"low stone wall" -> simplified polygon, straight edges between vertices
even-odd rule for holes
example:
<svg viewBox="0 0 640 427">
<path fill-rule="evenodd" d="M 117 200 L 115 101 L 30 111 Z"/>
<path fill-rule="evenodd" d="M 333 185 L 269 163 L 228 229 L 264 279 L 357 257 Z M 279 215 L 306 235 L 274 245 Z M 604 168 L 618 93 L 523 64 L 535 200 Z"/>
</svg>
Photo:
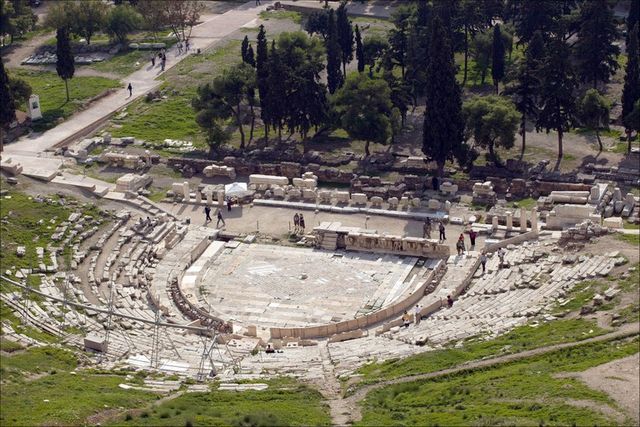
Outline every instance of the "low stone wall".
<svg viewBox="0 0 640 427">
<path fill-rule="evenodd" d="M 449 246 L 441 244 L 434 240 L 421 238 L 382 235 L 365 233 L 351 232 L 346 235 L 345 241 L 347 250 L 390 254 L 414 256 L 430 258 L 447 258 L 451 255 Z"/>
<path fill-rule="evenodd" d="M 498 249 L 506 247 L 511 244 L 519 244 L 526 241 L 532 240 L 536 240 L 539 234 L 537 230 L 531 230 L 531 231 L 506 239 L 502 240 L 499 242 L 493 243 L 485 246 L 483 251 L 488 253 L 497 251 Z"/>
<path fill-rule="evenodd" d="M 270 328 L 270 333 L 271 339 L 280 339 L 286 337 L 291 337 L 303 339 L 330 337 L 337 334 L 344 334 L 348 332 L 370 327 L 400 314 L 409 309 L 422 299 L 427 289 L 433 290 L 433 281 L 439 281 L 446 270 L 446 266 L 445 262 L 441 261 L 434 270 L 432 270 L 424 280 L 424 283 L 413 293 L 403 300 L 383 309 L 351 320 L 324 325 L 301 328 Z"/>
</svg>

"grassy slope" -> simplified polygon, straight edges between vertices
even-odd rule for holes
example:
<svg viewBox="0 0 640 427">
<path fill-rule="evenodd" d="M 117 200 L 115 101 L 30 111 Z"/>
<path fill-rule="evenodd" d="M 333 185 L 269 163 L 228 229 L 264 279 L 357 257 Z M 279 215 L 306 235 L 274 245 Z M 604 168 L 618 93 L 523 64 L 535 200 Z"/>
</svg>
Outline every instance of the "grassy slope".
<svg viewBox="0 0 640 427">
<path fill-rule="evenodd" d="M 69 82 L 70 101 L 66 102 L 66 94 L 64 81 L 58 77 L 55 72 L 40 71 L 36 72 L 14 69 L 10 69 L 9 73 L 27 81 L 33 89 L 33 93 L 39 95 L 43 119 L 34 123 L 35 130 L 45 130 L 55 126 L 57 119 L 69 117 L 81 107 L 83 103 L 109 89 L 120 86 L 119 81 L 102 77 L 73 77 Z M 22 104 L 21 109 L 27 108 Z"/>
<path fill-rule="evenodd" d="M 532 327 L 527 325 L 519 327 L 506 334 L 487 341 L 467 341 L 463 347 L 446 349 L 427 352 L 399 360 L 390 360 L 380 364 L 371 364 L 363 366 L 357 373 L 363 374 L 363 382 L 376 382 L 411 375 L 432 372 L 456 366 L 462 363 L 487 357 L 519 352 L 530 349 L 563 342 L 575 341 L 595 336 L 604 332 L 592 322 L 581 320 L 559 320 Z"/>
<path fill-rule="evenodd" d="M 590 409 L 571 406 L 568 401 L 572 399 L 588 400 L 614 406 L 606 394 L 591 389 L 576 379 L 569 378 L 557 379 L 554 375 L 562 372 L 577 372 L 619 358 L 638 353 L 638 339 L 628 342 L 615 341 L 591 344 L 572 349 L 568 349 L 488 369 L 454 375 L 434 380 L 412 382 L 386 387 L 369 394 L 364 402 L 362 425 L 478 425 L 612 425 L 614 421 Z"/>
<path fill-rule="evenodd" d="M 86 417 L 108 408 L 135 407 L 158 399 L 155 394 L 132 390 L 124 390 L 117 386 L 124 381 L 122 376 L 108 375 L 95 375 L 81 372 L 71 373 L 79 364 L 73 353 L 60 349 L 44 347 L 31 349 L 8 356 L 1 355 L 1 369 L 3 382 L 0 392 L 1 400 L 0 425 L 26 426 L 41 425 L 82 425 L 86 423 Z"/>
<path fill-rule="evenodd" d="M 270 387 L 265 391 L 246 391 L 242 393 L 216 390 L 208 393 L 188 393 L 162 404 L 150 411 L 145 411 L 114 421 L 113 425 L 134 426 L 164 426 L 185 425 L 189 421 L 194 425 L 220 426 L 225 425 L 276 425 L 280 426 L 291 425 L 330 425 L 330 419 L 327 408 L 322 402 L 321 393 L 288 379 L 268 381 Z"/>
</svg>

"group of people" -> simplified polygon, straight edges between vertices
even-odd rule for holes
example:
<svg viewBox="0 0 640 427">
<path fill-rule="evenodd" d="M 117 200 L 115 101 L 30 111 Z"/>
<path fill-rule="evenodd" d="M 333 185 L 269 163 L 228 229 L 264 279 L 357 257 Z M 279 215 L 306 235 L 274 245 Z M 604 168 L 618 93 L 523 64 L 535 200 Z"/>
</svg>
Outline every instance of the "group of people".
<svg viewBox="0 0 640 427">
<path fill-rule="evenodd" d="M 294 226 L 294 232 L 297 233 L 304 233 L 305 229 L 305 221 L 304 217 L 302 213 L 298 214 L 296 212 L 293 218 Z"/>
<path fill-rule="evenodd" d="M 167 58 L 165 49 L 162 49 L 159 53 L 158 51 L 157 57 L 160 62 L 161 71 L 165 71 L 166 62 Z M 152 67 L 155 67 L 156 59 L 156 54 L 153 54 L 150 59 Z"/>
<path fill-rule="evenodd" d="M 465 234 L 461 233 L 457 242 L 456 245 L 457 255 L 461 255 L 465 252 L 466 248 L 465 247 L 464 235 Z M 473 248 L 475 247 L 476 240 L 478 233 L 472 229 L 469 232 L 470 247 Z"/>
<path fill-rule="evenodd" d="M 414 321 L 416 326 L 420 324 L 422 317 L 422 307 L 420 304 L 416 304 L 414 311 Z M 405 310 L 402 317 L 403 326 L 408 327 L 411 322 L 411 317 L 409 313 Z M 452 308 L 454 302 L 450 294 L 447 297 L 447 307 Z"/>
<path fill-rule="evenodd" d="M 430 239 L 432 230 L 432 220 L 428 217 L 423 224 L 423 238 Z M 442 221 L 438 221 L 439 243 L 443 243 L 446 239 L 446 235 L 445 231 L 446 231 L 444 223 Z"/>
<path fill-rule="evenodd" d="M 221 221 L 223 226 L 227 226 L 226 225 L 224 218 L 223 218 L 221 210 L 219 209 L 217 213 L 217 221 L 216 228 L 219 228 Z M 205 216 L 205 224 L 212 221 L 212 219 L 210 215 L 211 211 L 211 209 L 209 206 L 205 206 L 204 210 Z"/>
</svg>

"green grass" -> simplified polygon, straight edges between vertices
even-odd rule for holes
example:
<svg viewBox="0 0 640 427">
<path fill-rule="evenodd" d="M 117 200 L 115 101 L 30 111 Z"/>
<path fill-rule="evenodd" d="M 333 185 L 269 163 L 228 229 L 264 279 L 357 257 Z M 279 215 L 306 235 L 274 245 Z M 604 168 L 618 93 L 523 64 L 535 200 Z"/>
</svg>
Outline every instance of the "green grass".
<svg viewBox="0 0 640 427">
<path fill-rule="evenodd" d="M 78 366 L 78 360 L 70 351 L 47 347 L 30 349 L 10 356 L 1 355 L 2 374 L 0 425 L 26 426 L 43 425 L 86 425 L 88 416 L 113 408 L 128 408 L 141 406 L 157 399 L 156 394 L 133 390 L 125 390 L 118 387 L 124 377 L 116 375 L 96 375 L 83 372 L 71 373 Z"/>
<path fill-rule="evenodd" d="M 633 229 L 637 230 L 640 229 L 640 224 L 635 224 L 625 221 L 623 224 L 623 228 L 626 229 Z"/>
<path fill-rule="evenodd" d="M 564 312 L 580 310 L 584 306 L 591 302 L 596 293 L 602 294 L 611 285 L 595 280 L 590 280 L 588 281 L 584 281 L 576 284 L 566 298 L 568 302 L 562 306 L 558 306 L 555 310 L 555 314 Z"/>
<path fill-rule="evenodd" d="M 129 75 L 143 67 L 150 66 L 150 58 L 153 52 L 142 50 L 131 50 L 124 52 L 120 52 L 108 60 L 92 64 L 87 66 L 98 71 L 113 73 L 123 76 Z M 139 65 L 135 66 L 138 61 Z"/>
<path fill-rule="evenodd" d="M 68 219 L 69 215 L 77 210 L 97 218 L 100 214 L 99 209 L 93 204 L 82 207 L 69 205 L 71 199 L 66 198 L 66 204 L 62 207 L 58 202 L 59 198 L 55 196 L 48 197 L 54 202 L 50 204 L 46 202 L 41 203 L 35 202 L 33 198 L 23 193 L 11 190 L 7 194 L 10 198 L 3 196 L 0 200 L 0 218 L 4 219 L 0 227 L 0 231 L 2 235 L 0 242 L 0 268 L 3 272 L 14 266 L 18 268 L 27 268 L 39 266 L 35 247 L 45 247 L 44 263 L 49 265 L 49 252 L 45 249 L 57 226 Z M 19 246 L 26 246 L 26 256 L 18 257 L 15 250 Z M 43 224 L 38 224 L 39 220 L 43 220 Z"/>
<path fill-rule="evenodd" d="M 298 12 L 293 11 L 281 10 L 276 10 L 272 11 L 263 11 L 259 13 L 259 18 L 266 21 L 270 19 L 284 20 L 288 20 L 292 21 L 297 24 L 300 24 L 302 21 L 302 14 Z"/>
<path fill-rule="evenodd" d="M 86 101 L 104 92 L 109 89 L 119 87 L 120 83 L 116 80 L 100 77 L 75 77 L 69 80 L 70 101 L 66 102 L 66 94 L 64 81 L 53 72 L 41 71 L 36 72 L 18 69 L 10 69 L 9 74 L 25 80 L 32 87 L 33 93 L 39 95 L 43 117 L 41 120 L 34 122 L 32 126 L 35 130 L 42 131 L 55 126 L 58 119 L 66 119 L 79 109 Z M 25 109 L 26 105 L 21 105 L 20 109 Z"/>
<path fill-rule="evenodd" d="M 207 393 L 188 393 L 160 405 L 151 410 L 136 411 L 113 422 L 113 425 L 126 426 L 183 426 L 190 422 L 192 425 L 239 426 L 265 426 L 330 425 L 328 409 L 322 402 L 322 397 L 320 393 L 306 386 L 289 379 L 268 380 L 269 388 L 264 391 L 253 391 L 235 392 L 215 390 Z"/>
<path fill-rule="evenodd" d="M 8 353 L 12 353 L 13 352 L 24 349 L 24 347 L 20 344 L 14 341 L 9 340 L 4 338 L 0 338 L 0 351 Z"/>
<path fill-rule="evenodd" d="M 564 372 L 578 372 L 606 362 L 638 353 L 638 339 L 628 341 L 617 341 L 587 344 L 491 368 L 456 374 L 432 380 L 417 381 L 385 387 L 370 393 L 363 402 L 363 420 L 356 425 L 580 425 L 611 425 L 616 422 L 594 409 L 572 406 L 569 401 L 573 399 L 586 400 L 615 408 L 615 404 L 605 393 L 591 389 L 576 378 L 557 378 L 556 374 Z"/>
<path fill-rule="evenodd" d="M 611 151 L 618 154 L 626 154 L 628 150 L 628 142 L 624 141 L 626 142 L 618 142 L 609 150 Z M 632 148 L 634 147 L 638 147 L 639 145 L 638 141 L 636 140 L 637 141 L 632 141 Z"/>
<path fill-rule="evenodd" d="M 627 243 L 636 247 L 636 248 L 640 246 L 640 235 L 636 234 L 635 235 L 631 234 L 626 234 L 616 233 L 615 238 L 620 241 Z"/>
<path fill-rule="evenodd" d="M 182 61 L 164 75 L 165 83 L 159 89 L 167 94 L 168 99 L 157 102 L 148 102 L 144 99 L 135 100 L 127 109 L 129 115 L 122 120 L 114 120 L 115 125 L 111 127 L 110 131 L 114 137 L 131 136 L 154 143 L 160 143 L 167 139 L 187 140 L 192 142 L 196 147 L 206 149 L 205 137 L 195 121 L 195 113 L 191 105 L 192 98 L 196 95 L 196 88 L 200 85 L 210 81 L 219 74 L 231 64 L 239 61 L 240 42 L 235 40 L 227 43 L 210 52 L 200 55 L 192 55 Z"/>
<path fill-rule="evenodd" d="M 526 199 L 515 200 L 509 203 L 510 207 L 515 207 L 516 205 L 521 208 L 528 210 L 536 206 L 537 204 L 537 200 L 533 198 L 524 198 Z"/>
<path fill-rule="evenodd" d="M 600 129 L 599 133 L 601 137 L 606 137 L 618 139 L 622 134 L 621 130 L 613 129 Z M 570 130 L 570 132 L 580 135 L 591 136 L 595 136 L 595 130 L 590 128 L 586 128 L 575 128 Z"/>
<path fill-rule="evenodd" d="M 387 361 L 379 364 L 368 364 L 359 369 L 358 373 L 363 375 L 362 382 L 369 383 L 401 377 L 431 372 L 454 367 L 462 363 L 483 358 L 519 352 L 530 349 L 559 343 L 585 339 L 604 332 L 593 322 L 580 319 L 573 320 L 558 320 L 542 324 L 536 327 L 526 325 L 518 327 L 506 334 L 491 340 L 467 340 L 462 348 L 451 348 L 427 352 L 404 359 Z"/>
<path fill-rule="evenodd" d="M 32 326 L 26 326 L 22 324 L 20 320 L 4 302 L 0 301 L 0 317 L 3 322 L 8 322 L 14 331 L 43 343 L 55 343 L 59 342 L 58 337 L 49 334 L 39 329 Z"/>
</svg>

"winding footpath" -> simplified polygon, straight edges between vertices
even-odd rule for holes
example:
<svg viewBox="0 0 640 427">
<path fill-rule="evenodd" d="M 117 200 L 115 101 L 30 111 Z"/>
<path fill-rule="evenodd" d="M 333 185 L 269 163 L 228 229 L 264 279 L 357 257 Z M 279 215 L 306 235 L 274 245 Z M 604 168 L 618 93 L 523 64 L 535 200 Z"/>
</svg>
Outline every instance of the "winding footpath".
<svg viewBox="0 0 640 427">
<path fill-rule="evenodd" d="M 550 345 L 507 355 L 486 359 L 467 362 L 456 367 L 423 374 L 411 375 L 364 386 L 358 389 L 353 395 L 340 399 L 331 398 L 327 401 L 331 407 L 332 420 L 334 425 L 347 425 L 361 420 L 362 416 L 359 402 L 365 398 L 368 393 L 380 388 L 392 385 L 414 381 L 438 378 L 444 376 L 498 365 L 549 353 L 559 350 L 581 346 L 586 344 L 606 341 L 634 336 L 640 334 L 640 323 L 625 324 L 615 331 L 580 341 Z M 348 412 L 342 411 L 348 407 Z"/>
</svg>

